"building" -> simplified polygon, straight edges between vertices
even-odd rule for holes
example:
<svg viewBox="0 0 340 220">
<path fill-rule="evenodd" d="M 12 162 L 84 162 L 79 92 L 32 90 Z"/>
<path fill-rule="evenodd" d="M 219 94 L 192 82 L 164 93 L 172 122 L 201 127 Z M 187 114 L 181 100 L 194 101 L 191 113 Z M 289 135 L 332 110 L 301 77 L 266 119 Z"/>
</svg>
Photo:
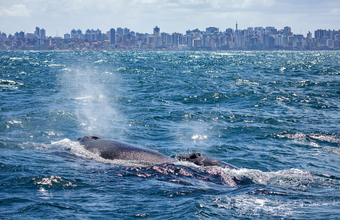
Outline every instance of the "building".
<svg viewBox="0 0 340 220">
<path fill-rule="evenodd" d="M 115 30 L 116 29 L 112 28 L 110 30 L 110 42 L 111 44 L 115 44 Z"/>
<path fill-rule="evenodd" d="M 35 32 L 34 34 L 38 37 L 40 37 L 40 28 L 38 27 L 36 27 Z"/>
<path fill-rule="evenodd" d="M 154 35 L 153 41 L 154 39 L 153 43 L 153 47 L 161 47 L 162 45 L 162 39 L 160 35 L 160 28 L 156 26 L 153 30 L 153 37 Z"/>
<path fill-rule="evenodd" d="M 123 33 L 123 35 L 128 35 L 130 33 L 130 29 L 126 28 L 124 28 Z"/>
<path fill-rule="evenodd" d="M 212 33 L 217 32 L 219 32 L 219 28 L 213 27 L 208 27 L 207 29 L 206 27 L 206 32 Z"/>
<path fill-rule="evenodd" d="M 78 32 L 74 29 L 72 29 L 71 32 L 71 38 L 74 39 L 78 38 L 77 33 Z"/>
<path fill-rule="evenodd" d="M 64 39 L 70 39 L 70 37 L 71 39 L 70 34 L 66 33 L 65 35 L 64 33 Z"/>
<path fill-rule="evenodd" d="M 286 28 L 285 26 L 283 30 L 284 34 L 289 35 L 293 32 L 291 32 L 291 27 L 286 26 Z"/>
<path fill-rule="evenodd" d="M 121 38 L 123 35 L 123 29 L 120 27 L 118 27 L 117 30 L 117 36 L 118 34 Z"/>
<path fill-rule="evenodd" d="M 159 37 L 160 35 L 160 28 L 156 26 L 153 30 L 153 33 L 154 37 Z"/>
<path fill-rule="evenodd" d="M 319 29 L 315 31 L 314 38 L 317 39 L 322 39 L 325 35 L 326 30 Z"/>
</svg>

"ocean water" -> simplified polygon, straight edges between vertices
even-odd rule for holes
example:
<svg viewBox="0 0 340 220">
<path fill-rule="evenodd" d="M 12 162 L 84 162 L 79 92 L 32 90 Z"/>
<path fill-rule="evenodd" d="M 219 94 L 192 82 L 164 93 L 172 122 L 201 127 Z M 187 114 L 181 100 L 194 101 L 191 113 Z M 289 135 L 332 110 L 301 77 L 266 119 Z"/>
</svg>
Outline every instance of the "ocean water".
<svg viewBox="0 0 340 220">
<path fill-rule="evenodd" d="M 299 219 L 339 219 L 340 209 L 340 52 L 325 51 L 305 52 L 267 51 L 189 52 L 142 52 L 122 51 L 118 52 L 94 51 L 89 52 L 57 51 L 0 51 L 0 219 L 140 219 L 266 219 L 270 218 Z M 198 152 L 242 168 L 238 170 L 216 167 L 200 167 L 188 162 L 147 166 L 132 164 L 128 161 L 106 160 L 85 150 L 76 140 L 85 135 L 94 135 L 102 138 L 119 140 L 157 151 L 172 157 L 187 153 Z"/>
</svg>

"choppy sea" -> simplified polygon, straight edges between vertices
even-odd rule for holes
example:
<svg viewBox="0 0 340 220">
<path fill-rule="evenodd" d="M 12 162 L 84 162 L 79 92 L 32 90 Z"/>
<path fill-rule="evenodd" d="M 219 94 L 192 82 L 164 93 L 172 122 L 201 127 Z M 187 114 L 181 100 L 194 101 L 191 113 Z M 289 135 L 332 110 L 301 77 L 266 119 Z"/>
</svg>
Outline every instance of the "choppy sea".
<svg viewBox="0 0 340 220">
<path fill-rule="evenodd" d="M 0 219 L 165 219 L 340 219 L 340 52 L 326 51 L 273 51 L 181 52 L 83 51 L 0 51 Z M 238 166 L 239 170 L 216 167 L 200 167 L 187 162 L 149 166 L 138 166 L 127 161 L 106 160 L 93 153 L 87 151 L 75 140 L 86 135 L 93 135 L 106 139 L 118 140 L 151 149 L 172 157 L 187 153 L 199 152 L 205 155 Z"/>
</svg>

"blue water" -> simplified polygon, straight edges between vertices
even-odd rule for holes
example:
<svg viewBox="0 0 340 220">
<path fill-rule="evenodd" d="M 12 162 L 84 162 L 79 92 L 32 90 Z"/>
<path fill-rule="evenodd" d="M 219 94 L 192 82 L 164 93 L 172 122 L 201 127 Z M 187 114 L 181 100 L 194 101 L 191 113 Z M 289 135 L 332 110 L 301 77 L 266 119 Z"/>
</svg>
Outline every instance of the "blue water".
<svg viewBox="0 0 340 220">
<path fill-rule="evenodd" d="M 340 98 L 340 52 L 325 51 L 307 52 L 102 52 L 45 51 L 0 51 L 0 219 L 105 219 L 109 218 L 192 219 L 259 219 L 274 218 L 297 219 L 338 219 L 340 212 Z M 95 135 L 105 139 L 116 139 L 157 151 L 172 157 L 186 153 L 198 152 L 242 168 L 238 171 L 214 167 L 199 167 L 188 162 L 150 166 L 140 166 L 127 161 L 107 160 L 87 151 L 75 141 L 83 135 Z"/>
</svg>

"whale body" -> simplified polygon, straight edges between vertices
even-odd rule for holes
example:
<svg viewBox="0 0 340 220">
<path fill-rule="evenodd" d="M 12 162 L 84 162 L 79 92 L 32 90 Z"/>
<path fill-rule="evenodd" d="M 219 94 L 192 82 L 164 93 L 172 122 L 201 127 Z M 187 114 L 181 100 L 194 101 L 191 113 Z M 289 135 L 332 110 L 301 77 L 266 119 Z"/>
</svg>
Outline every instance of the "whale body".
<svg viewBox="0 0 340 220">
<path fill-rule="evenodd" d="M 81 145 L 84 145 L 84 148 L 94 153 L 98 153 L 101 158 L 115 160 L 113 159 L 125 160 L 138 161 L 146 165 L 152 165 L 166 163 L 173 163 L 177 161 L 177 160 L 152 150 L 147 149 L 137 146 L 118 141 L 114 140 L 103 140 L 97 137 L 93 136 L 85 136 L 82 138 L 77 139 Z"/>
<path fill-rule="evenodd" d="M 114 140 L 103 140 L 98 137 L 94 136 L 85 136 L 78 139 L 79 143 L 84 146 L 85 149 L 93 153 L 97 153 L 101 158 L 113 160 L 115 159 L 124 160 L 137 161 L 142 164 L 147 165 L 153 165 L 167 163 L 174 163 L 178 161 L 188 161 L 200 166 L 215 166 L 232 169 L 238 169 L 237 167 L 221 161 L 207 157 L 206 157 L 199 153 L 186 154 L 178 156 L 176 159 L 167 156 L 158 152 L 137 146 L 122 142 Z"/>
</svg>

